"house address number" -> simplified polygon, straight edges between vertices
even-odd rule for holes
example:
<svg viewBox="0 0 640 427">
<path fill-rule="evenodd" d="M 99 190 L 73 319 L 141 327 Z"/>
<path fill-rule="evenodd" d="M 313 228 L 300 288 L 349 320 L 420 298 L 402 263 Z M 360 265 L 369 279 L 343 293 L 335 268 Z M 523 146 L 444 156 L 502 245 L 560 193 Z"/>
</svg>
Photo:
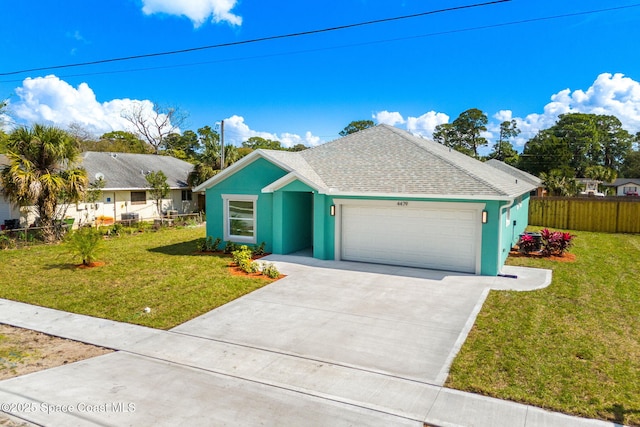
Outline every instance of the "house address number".
<svg viewBox="0 0 640 427">
<path fill-rule="evenodd" d="M 404 207 L 408 206 L 409 202 L 407 201 L 397 201 L 397 206 L 400 206 Z"/>
</svg>

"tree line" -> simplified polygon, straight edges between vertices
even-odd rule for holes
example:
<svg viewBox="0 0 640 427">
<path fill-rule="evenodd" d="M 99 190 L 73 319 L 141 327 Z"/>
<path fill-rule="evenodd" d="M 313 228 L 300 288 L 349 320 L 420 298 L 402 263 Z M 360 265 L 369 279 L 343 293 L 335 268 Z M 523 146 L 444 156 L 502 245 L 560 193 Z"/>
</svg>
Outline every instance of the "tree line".
<svg viewBox="0 0 640 427">
<path fill-rule="evenodd" d="M 553 195 L 575 195 L 579 188 L 576 178 L 589 178 L 605 182 L 613 182 L 617 177 L 640 178 L 640 131 L 634 135 L 624 129 L 619 119 L 612 115 L 577 113 L 560 114 L 556 123 L 549 128 L 541 130 L 526 142 L 521 153 L 517 152 L 511 141 L 522 133 L 514 120 L 504 121 L 500 124 L 498 136 L 488 155 L 481 156 L 478 150 L 489 145 L 489 141 L 481 135 L 487 131 L 488 116 L 479 109 L 473 108 L 462 112 L 453 122 L 437 125 L 432 136 L 436 142 L 480 160 L 496 159 L 541 178 L 549 193 Z M 339 133 L 343 136 L 376 125 L 372 120 L 359 120 L 352 122 Z"/>
</svg>

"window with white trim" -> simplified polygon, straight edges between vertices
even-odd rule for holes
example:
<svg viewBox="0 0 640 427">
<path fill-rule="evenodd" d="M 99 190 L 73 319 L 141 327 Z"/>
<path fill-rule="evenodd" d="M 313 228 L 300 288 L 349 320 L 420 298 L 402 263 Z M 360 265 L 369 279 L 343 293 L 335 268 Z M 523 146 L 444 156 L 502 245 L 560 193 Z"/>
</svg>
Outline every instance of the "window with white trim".
<svg viewBox="0 0 640 427">
<path fill-rule="evenodd" d="M 223 195 L 224 203 L 224 240 L 245 243 L 256 243 L 256 217 L 257 219 L 256 203 L 258 196 L 252 195 Z"/>
</svg>

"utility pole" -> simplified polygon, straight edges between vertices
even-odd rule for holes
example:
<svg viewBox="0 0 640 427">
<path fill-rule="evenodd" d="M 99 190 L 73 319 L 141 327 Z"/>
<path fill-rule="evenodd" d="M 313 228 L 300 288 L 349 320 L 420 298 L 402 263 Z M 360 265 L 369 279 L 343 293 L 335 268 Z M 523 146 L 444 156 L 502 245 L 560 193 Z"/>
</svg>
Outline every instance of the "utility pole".
<svg viewBox="0 0 640 427">
<path fill-rule="evenodd" d="M 221 159 L 220 170 L 223 170 L 225 166 L 225 155 L 224 150 L 225 152 L 224 139 L 224 120 L 222 120 L 221 123 L 221 135 L 220 133 L 221 139 Z"/>
</svg>

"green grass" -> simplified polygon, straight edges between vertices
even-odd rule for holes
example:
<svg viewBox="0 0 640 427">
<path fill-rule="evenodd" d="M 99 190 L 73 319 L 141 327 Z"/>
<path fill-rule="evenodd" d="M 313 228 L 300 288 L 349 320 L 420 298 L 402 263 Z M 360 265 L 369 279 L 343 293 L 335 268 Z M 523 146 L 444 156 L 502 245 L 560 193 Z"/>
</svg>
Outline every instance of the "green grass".
<svg viewBox="0 0 640 427">
<path fill-rule="evenodd" d="M 446 386 L 454 388 L 529 404 L 549 409 L 586 417 L 603 419 L 631 425 L 640 425 L 640 240 L 639 235 L 572 232 L 578 236 L 570 252 L 576 254 L 576 261 L 572 263 L 526 258 L 510 258 L 507 264 L 552 269 L 553 281 L 547 289 L 531 292 L 506 292 L 492 291 L 484 305 L 468 338 L 452 366 Z"/>
<path fill-rule="evenodd" d="M 204 237 L 205 228 L 172 229 L 118 237 L 104 241 L 96 261 L 106 262 L 104 266 L 87 269 L 77 268 L 82 259 L 72 256 L 66 244 L 33 246 L 21 249 L 0 251 L 0 268 L 2 280 L 0 297 L 61 310 L 164 329 L 173 327 L 263 286 L 270 282 L 264 279 L 233 276 L 228 273 L 227 267 L 231 261 L 229 257 L 196 253 L 196 239 Z M 144 313 L 144 307 L 151 307 L 151 313 Z"/>
</svg>

